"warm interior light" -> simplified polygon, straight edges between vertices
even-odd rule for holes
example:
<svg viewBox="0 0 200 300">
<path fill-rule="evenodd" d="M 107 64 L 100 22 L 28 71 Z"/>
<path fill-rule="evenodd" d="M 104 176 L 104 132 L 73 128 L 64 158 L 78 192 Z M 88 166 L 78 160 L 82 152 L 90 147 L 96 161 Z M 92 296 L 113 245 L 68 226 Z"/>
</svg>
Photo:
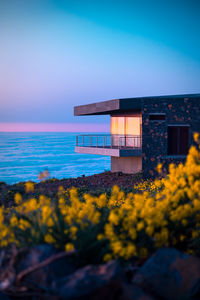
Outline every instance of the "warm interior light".
<svg viewBox="0 0 200 300">
<path fill-rule="evenodd" d="M 125 131 L 125 117 L 111 117 L 111 134 L 117 134 L 124 135 Z"/>
<path fill-rule="evenodd" d="M 116 135 L 129 135 L 140 136 L 141 134 L 141 116 L 112 116 L 111 119 L 111 134 Z"/>
<path fill-rule="evenodd" d="M 126 123 L 125 134 L 128 135 L 135 135 L 137 136 L 141 134 L 140 130 L 141 126 L 140 127 L 141 121 L 140 123 L 141 117 L 125 117 L 125 125 Z"/>
<path fill-rule="evenodd" d="M 111 134 L 113 135 L 112 140 L 113 145 L 116 146 L 137 147 L 141 146 L 140 144 L 140 140 L 139 136 L 141 136 L 141 129 L 142 119 L 141 115 L 129 115 L 125 116 L 111 116 Z"/>
</svg>

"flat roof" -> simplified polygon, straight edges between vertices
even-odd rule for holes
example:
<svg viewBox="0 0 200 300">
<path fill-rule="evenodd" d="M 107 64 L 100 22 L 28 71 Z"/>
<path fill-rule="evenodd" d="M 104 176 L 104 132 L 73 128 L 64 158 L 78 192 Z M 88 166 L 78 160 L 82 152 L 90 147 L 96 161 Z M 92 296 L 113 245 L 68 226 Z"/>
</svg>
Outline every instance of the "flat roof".
<svg viewBox="0 0 200 300">
<path fill-rule="evenodd" d="M 88 115 L 103 115 L 126 111 L 137 110 L 141 110 L 142 104 L 142 100 L 165 99 L 174 99 L 195 98 L 199 98 L 200 100 L 200 94 L 183 94 L 181 95 L 168 95 L 156 96 L 140 97 L 128 98 L 116 99 L 98 102 L 84 105 L 75 106 L 74 109 L 74 114 L 75 116 Z"/>
</svg>

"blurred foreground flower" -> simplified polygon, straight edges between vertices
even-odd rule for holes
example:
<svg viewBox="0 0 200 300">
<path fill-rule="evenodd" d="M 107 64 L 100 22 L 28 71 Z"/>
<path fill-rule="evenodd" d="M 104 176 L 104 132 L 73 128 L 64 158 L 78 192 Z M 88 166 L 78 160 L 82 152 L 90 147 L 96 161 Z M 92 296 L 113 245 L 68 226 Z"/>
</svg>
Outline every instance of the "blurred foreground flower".
<svg viewBox="0 0 200 300">
<path fill-rule="evenodd" d="M 50 174 L 47 168 L 45 171 L 44 169 L 44 171 L 39 173 L 38 178 L 41 182 L 42 181 L 48 179 L 50 176 Z"/>
</svg>

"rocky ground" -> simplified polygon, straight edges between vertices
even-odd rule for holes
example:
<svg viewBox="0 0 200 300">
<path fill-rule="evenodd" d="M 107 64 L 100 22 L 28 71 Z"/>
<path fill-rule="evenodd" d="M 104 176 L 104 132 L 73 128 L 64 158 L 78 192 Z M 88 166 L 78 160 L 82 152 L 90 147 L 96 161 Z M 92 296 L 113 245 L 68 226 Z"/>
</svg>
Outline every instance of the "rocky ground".
<svg viewBox="0 0 200 300">
<path fill-rule="evenodd" d="M 132 174 L 112 173 L 108 171 L 103 173 L 97 174 L 90 176 L 83 176 L 75 178 L 70 178 L 58 180 L 59 179 L 51 179 L 35 184 L 34 190 L 36 195 L 39 194 L 44 194 L 50 197 L 54 197 L 58 190 L 59 186 L 63 186 L 65 189 L 73 187 L 81 188 L 82 193 L 87 192 L 95 193 L 99 194 L 102 192 L 108 192 L 115 184 L 122 188 L 123 190 L 127 190 L 133 188 L 133 185 L 141 180 L 141 174 L 134 175 Z M 3 182 L 0 182 L 0 205 L 13 206 L 14 193 L 18 192 L 22 194 L 24 193 L 24 184 L 23 182 L 13 185 L 9 185 Z"/>
<path fill-rule="evenodd" d="M 70 256 L 76 255 L 76 252 L 67 253 L 59 252 L 49 245 L 41 245 L 28 249 L 21 249 L 20 252 L 4 253 L 2 249 L 0 255 L 1 259 L 0 274 L 0 299 L 20 299 L 57 300 L 61 299 L 72 300 L 142 300 L 195 300 L 200 299 L 200 259 L 196 257 L 186 255 L 173 248 L 164 248 L 159 250 L 151 257 L 140 265 L 137 261 L 123 267 L 116 261 L 111 261 L 108 263 L 100 265 L 88 265 L 82 268 L 77 269 L 70 260 Z M 4 267 L 4 260 L 8 262 Z"/>
</svg>

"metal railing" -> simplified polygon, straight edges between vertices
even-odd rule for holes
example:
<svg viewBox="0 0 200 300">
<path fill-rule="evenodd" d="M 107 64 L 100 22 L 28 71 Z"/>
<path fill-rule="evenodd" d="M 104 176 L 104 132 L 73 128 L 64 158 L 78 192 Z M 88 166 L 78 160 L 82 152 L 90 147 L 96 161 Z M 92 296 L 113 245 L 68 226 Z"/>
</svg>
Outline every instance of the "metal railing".
<svg viewBox="0 0 200 300">
<path fill-rule="evenodd" d="M 110 148 L 141 148 L 142 144 L 141 145 L 142 141 L 141 136 L 127 135 L 121 135 L 101 134 L 97 135 L 89 134 L 83 134 L 85 135 L 80 135 L 76 136 L 76 146 L 79 147 L 89 147 Z"/>
</svg>

